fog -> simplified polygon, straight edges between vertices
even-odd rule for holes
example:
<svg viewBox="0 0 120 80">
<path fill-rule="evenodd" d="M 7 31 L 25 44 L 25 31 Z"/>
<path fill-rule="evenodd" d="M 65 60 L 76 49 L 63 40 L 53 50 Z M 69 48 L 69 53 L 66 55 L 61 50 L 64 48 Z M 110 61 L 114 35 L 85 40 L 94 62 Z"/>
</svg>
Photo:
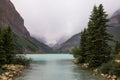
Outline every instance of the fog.
<svg viewBox="0 0 120 80">
<path fill-rule="evenodd" d="M 89 16 L 90 15 L 94 5 L 103 4 L 105 9 L 109 15 L 109 17 L 118 9 L 120 9 L 120 0 L 11 0 L 15 6 L 18 12 L 20 13 L 23 18 L 25 22 L 25 25 L 28 30 L 32 36 L 34 36 L 38 39 L 42 40 L 44 42 L 49 45 L 52 44 L 61 43 L 69 38 L 73 35 L 80 32 L 82 30 L 86 27 L 87 27 L 87 24 Z"/>
</svg>

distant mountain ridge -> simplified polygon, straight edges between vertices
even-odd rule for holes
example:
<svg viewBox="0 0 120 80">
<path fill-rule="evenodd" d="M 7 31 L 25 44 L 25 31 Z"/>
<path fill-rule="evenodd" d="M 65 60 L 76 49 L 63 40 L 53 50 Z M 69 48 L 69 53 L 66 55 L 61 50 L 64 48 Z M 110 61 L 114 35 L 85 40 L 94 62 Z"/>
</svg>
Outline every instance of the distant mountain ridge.
<svg viewBox="0 0 120 80">
<path fill-rule="evenodd" d="M 112 34 L 113 35 L 115 40 L 120 40 L 120 9 L 116 11 L 110 19 L 109 26 L 111 27 L 108 28 L 108 32 Z"/>
<path fill-rule="evenodd" d="M 72 48 L 77 47 L 79 46 L 80 42 L 80 33 L 77 34 L 73 36 L 65 42 L 62 44 L 61 43 L 61 47 L 56 51 L 63 53 L 69 53 L 70 52 Z"/>
<path fill-rule="evenodd" d="M 52 48 L 48 47 L 48 46 L 41 42 L 40 42 L 34 38 L 30 36 L 30 33 L 29 32 L 24 25 L 24 21 L 22 17 L 20 15 L 16 10 L 14 6 L 11 2 L 10 0 L 0 0 L 0 22 L 4 28 L 5 27 L 8 25 L 10 25 L 12 30 L 14 33 L 14 39 L 16 47 L 16 49 L 19 54 L 22 53 L 48 53 L 53 51 Z"/>
</svg>

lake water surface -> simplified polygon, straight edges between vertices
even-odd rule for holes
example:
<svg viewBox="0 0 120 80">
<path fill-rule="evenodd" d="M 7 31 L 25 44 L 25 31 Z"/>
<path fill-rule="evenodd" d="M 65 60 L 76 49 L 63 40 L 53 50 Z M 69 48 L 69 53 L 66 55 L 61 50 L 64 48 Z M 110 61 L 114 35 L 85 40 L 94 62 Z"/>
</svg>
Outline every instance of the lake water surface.
<svg viewBox="0 0 120 80">
<path fill-rule="evenodd" d="M 32 58 L 33 62 L 31 64 L 31 69 L 25 70 L 23 75 L 25 75 L 21 77 L 17 80 L 103 80 L 103 79 L 97 76 L 94 76 L 90 73 L 86 71 L 81 69 L 72 62 L 74 58 L 73 57 L 72 55 L 68 54 L 29 54 L 25 55 L 29 58 Z"/>
</svg>

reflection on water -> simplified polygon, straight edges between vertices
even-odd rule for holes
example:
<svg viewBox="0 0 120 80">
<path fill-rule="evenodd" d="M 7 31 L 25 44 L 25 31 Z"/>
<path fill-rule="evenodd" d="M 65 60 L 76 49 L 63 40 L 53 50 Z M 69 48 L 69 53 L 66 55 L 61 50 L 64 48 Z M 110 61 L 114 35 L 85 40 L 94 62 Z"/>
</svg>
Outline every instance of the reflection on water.
<svg viewBox="0 0 120 80">
<path fill-rule="evenodd" d="M 104 80 L 100 78 L 101 77 L 91 75 L 91 74 L 86 71 L 80 69 L 78 66 L 74 65 L 72 61 L 73 61 L 73 56 L 69 54 L 34 54 L 32 55 L 25 55 L 29 58 L 32 58 L 33 60 L 32 64 L 31 65 L 31 69 L 27 70 L 24 72 L 24 76 L 23 76 L 17 80 Z"/>
</svg>

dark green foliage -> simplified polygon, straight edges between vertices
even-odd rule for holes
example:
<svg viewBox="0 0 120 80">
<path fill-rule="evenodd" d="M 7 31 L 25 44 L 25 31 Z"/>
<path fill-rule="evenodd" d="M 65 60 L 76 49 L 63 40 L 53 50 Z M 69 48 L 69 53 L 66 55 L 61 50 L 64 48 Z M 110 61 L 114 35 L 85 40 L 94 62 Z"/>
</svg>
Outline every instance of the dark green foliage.
<svg viewBox="0 0 120 80">
<path fill-rule="evenodd" d="M 6 55 L 5 57 L 5 51 L 3 49 L 3 43 L 2 34 L 2 30 L 0 28 L 0 67 L 2 63 L 3 65 L 6 61 L 6 57 L 5 59 Z"/>
<path fill-rule="evenodd" d="M 2 35 L 3 45 L 3 49 L 5 53 L 6 57 L 6 63 L 8 63 L 8 64 L 12 62 L 13 58 L 15 57 L 14 44 L 13 39 L 12 32 L 9 26 L 3 30 Z"/>
<path fill-rule="evenodd" d="M 31 59 L 27 59 L 24 55 L 18 55 L 14 58 L 14 62 L 12 63 L 17 64 L 27 66 L 29 66 L 32 60 Z"/>
<path fill-rule="evenodd" d="M 113 68 L 113 74 L 114 74 L 120 77 L 120 63 L 116 63 L 116 62 L 112 65 L 114 65 Z"/>
<path fill-rule="evenodd" d="M 88 28 L 86 30 L 85 28 L 83 32 L 81 32 L 80 48 L 80 52 L 76 52 L 80 54 L 77 57 L 81 58 L 79 62 L 81 61 L 83 63 L 89 63 L 89 68 L 96 68 L 100 66 L 104 63 L 108 62 L 110 60 L 111 48 L 108 44 L 109 41 L 112 40 L 112 36 L 111 35 L 107 33 L 107 27 L 108 27 L 107 23 L 109 20 L 107 19 L 107 15 L 103 8 L 102 4 L 101 3 L 98 7 L 94 6 L 94 8 L 89 20 L 88 24 Z"/>
<path fill-rule="evenodd" d="M 88 50 L 88 47 L 87 40 L 88 42 L 87 37 L 87 30 L 85 28 L 83 32 L 81 32 L 81 36 L 80 47 L 81 51 L 79 55 L 81 59 L 79 59 L 81 63 L 85 63 L 87 61 L 87 57 L 88 53 L 87 54 Z"/>
<path fill-rule="evenodd" d="M 74 48 L 73 48 L 71 53 L 73 54 L 76 59 L 80 54 L 81 50 L 80 52 L 80 48 L 76 47 Z"/>
<path fill-rule="evenodd" d="M 101 3 L 98 8 L 97 6 L 96 8 L 96 5 L 94 8 L 88 24 L 88 31 L 87 29 L 88 33 L 88 46 L 89 44 L 88 49 L 89 49 L 88 52 L 90 54 L 89 59 L 90 57 L 89 61 L 89 65 L 90 63 L 89 67 L 93 67 L 95 68 L 101 66 L 101 64 L 107 62 L 110 58 L 110 52 L 111 54 L 110 48 L 108 44 L 108 41 L 111 40 L 111 35 L 110 35 L 106 32 L 107 26 L 107 24 L 106 24 L 108 21 L 106 11 L 105 13 L 102 5 Z"/>
<path fill-rule="evenodd" d="M 80 45 L 78 48 L 76 46 L 72 51 L 72 53 L 76 59 L 77 58 L 79 61 L 79 63 L 85 63 L 87 59 L 87 54 L 88 56 L 87 51 L 87 30 L 85 28 L 83 32 L 81 32 L 80 36 L 81 34 Z"/>
<path fill-rule="evenodd" d="M 12 32 L 9 26 L 8 28 L 4 29 L 2 35 L 3 45 L 5 53 L 12 54 L 16 53 L 14 51 L 14 46 L 13 39 Z"/>
<path fill-rule="evenodd" d="M 103 64 L 100 68 L 101 73 L 108 74 L 115 75 L 120 77 L 120 63 L 118 63 L 114 61 L 110 61 L 107 63 Z"/>
<path fill-rule="evenodd" d="M 110 70 L 113 70 L 112 67 L 113 69 L 113 65 L 112 62 L 108 62 L 108 63 L 103 64 L 101 68 L 100 69 L 101 73 L 106 74 L 110 74 L 108 73 L 113 72 Z"/>
<path fill-rule="evenodd" d="M 16 47 L 15 49 L 13 34 L 9 26 L 8 27 L 2 30 L 0 30 L 0 66 L 6 64 L 19 64 L 27 66 L 30 64 L 30 60 L 28 59 L 23 56 L 16 55 L 16 51 L 15 53 L 16 49 L 15 51 Z"/>
<path fill-rule="evenodd" d="M 116 41 L 115 49 L 115 53 L 118 54 L 120 51 L 120 41 Z"/>
</svg>

